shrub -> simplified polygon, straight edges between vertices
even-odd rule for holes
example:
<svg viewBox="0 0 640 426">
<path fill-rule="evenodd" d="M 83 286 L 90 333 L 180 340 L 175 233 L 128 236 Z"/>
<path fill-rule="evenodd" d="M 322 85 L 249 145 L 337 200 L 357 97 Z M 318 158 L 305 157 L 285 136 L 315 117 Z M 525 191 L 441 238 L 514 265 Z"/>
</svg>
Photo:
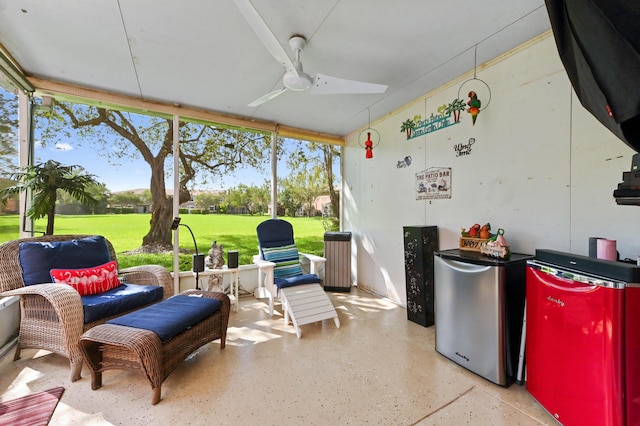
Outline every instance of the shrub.
<svg viewBox="0 0 640 426">
<path fill-rule="evenodd" d="M 324 228 L 326 232 L 336 232 L 340 230 L 340 221 L 336 218 L 328 218 L 327 220 L 323 220 L 322 222 L 323 228 Z"/>
</svg>

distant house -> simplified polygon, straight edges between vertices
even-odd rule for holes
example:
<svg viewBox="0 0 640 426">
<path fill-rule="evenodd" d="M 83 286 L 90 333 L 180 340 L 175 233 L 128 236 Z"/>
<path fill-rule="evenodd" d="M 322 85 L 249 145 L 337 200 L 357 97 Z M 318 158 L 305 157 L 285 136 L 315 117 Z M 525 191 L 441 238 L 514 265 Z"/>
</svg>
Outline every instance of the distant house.
<svg viewBox="0 0 640 426">
<path fill-rule="evenodd" d="M 179 205 L 179 209 L 186 209 L 190 212 L 192 210 L 197 209 L 211 213 L 218 213 L 220 209 L 218 205 L 207 205 L 205 206 L 197 205 L 195 199 L 198 195 L 203 194 L 210 194 L 216 196 L 222 196 L 226 194 L 226 190 L 190 190 L 191 199 L 186 202 Z M 167 195 L 169 196 L 173 195 L 173 190 L 167 188 Z"/>
<path fill-rule="evenodd" d="M 314 200 L 313 206 L 316 212 L 323 217 L 328 217 L 332 216 L 331 200 L 329 195 L 321 195 Z"/>
<path fill-rule="evenodd" d="M 15 195 L 7 200 L 6 204 L 0 202 L 0 213 L 9 214 L 17 214 L 19 211 L 19 195 Z M 0 178 L 0 188 L 5 188 L 11 186 L 12 186 L 16 183 L 8 179 Z"/>
<path fill-rule="evenodd" d="M 134 213 L 150 213 L 152 205 L 149 201 L 148 203 L 139 203 L 123 205 L 121 204 L 114 204 L 110 203 L 106 206 L 109 208 L 132 208 Z M 140 197 L 144 192 L 149 190 L 146 188 L 138 188 L 129 190 L 119 191 L 112 192 L 113 195 L 117 194 L 128 193 L 132 193 Z"/>
<path fill-rule="evenodd" d="M 296 211 L 295 216 L 301 217 L 308 216 L 312 216 L 332 217 L 333 215 L 331 205 L 330 195 L 321 195 L 315 198 L 311 206 L 311 211 L 309 215 L 309 209 L 308 204 L 305 204 L 300 208 Z M 280 206 L 278 206 L 278 215 L 281 216 L 285 215 L 284 209 Z M 271 205 L 268 208 L 269 215 L 271 211 Z"/>
<path fill-rule="evenodd" d="M 17 195 L 6 201 L 6 204 L 2 203 L 0 203 L 0 213 L 9 214 L 17 214 L 19 211 L 19 196 Z"/>
</svg>

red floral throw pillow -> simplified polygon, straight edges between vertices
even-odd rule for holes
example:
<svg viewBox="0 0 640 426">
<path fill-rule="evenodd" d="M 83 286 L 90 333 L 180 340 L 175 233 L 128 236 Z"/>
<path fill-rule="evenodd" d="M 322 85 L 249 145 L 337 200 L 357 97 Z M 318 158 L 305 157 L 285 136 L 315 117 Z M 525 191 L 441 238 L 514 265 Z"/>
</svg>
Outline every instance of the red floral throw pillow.
<svg viewBox="0 0 640 426">
<path fill-rule="evenodd" d="M 119 280 L 116 261 L 112 261 L 95 267 L 79 269 L 51 269 L 50 274 L 54 283 L 67 284 L 71 286 L 82 296 L 102 293 L 121 285 Z"/>
</svg>

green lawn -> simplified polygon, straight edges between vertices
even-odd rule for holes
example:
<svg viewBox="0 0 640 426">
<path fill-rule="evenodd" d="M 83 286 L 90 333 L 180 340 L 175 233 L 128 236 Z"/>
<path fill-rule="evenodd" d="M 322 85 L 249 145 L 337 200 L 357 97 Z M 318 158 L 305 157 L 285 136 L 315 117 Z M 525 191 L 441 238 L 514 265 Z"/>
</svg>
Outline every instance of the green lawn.
<svg viewBox="0 0 640 426">
<path fill-rule="evenodd" d="M 126 252 L 140 247 L 144 235 L 149 231 L 150 214 L 127 214 L 125 215 L 57 215 L 55 221 L 55 234 L 95 234 L 104 235 L 113 245 L 118 255 L 118 261 L 121 268 L 142 264 L 159 264 L 173 270 L 172 254 L 165 255 L 149 254 L 125 255 Z M 229 250 L 238 250 L 240 264 L 249 264 L 253 255 L 257 253 L 257 240 L 255 228 L 261 222 L 270 218 L 268 216 L 226 215 L 217 214 L 207 215 L 194 215 L 182 215 L 182 223 L 188 225 L 194 233 L 200 253 L 206 254 L 214 240 L 219 244 L 223 244 L 225 253 Z M 291 222 L 294 228 L 296 242 L 300 251 L 319 255 L 323 255 L 324 226 L 322 218 L 292 218 L 286 217 L 287 221 Z M 17 215 L 0 216 L 0 242 L 19 238 L 19 219 Z M 180 257 L 181 270 L 191 270 L 191 255 L 195 252 L 191 235 L 185 227 L 180 227 L 180 249 L 185 252 Z M 46 226 L 46 219 L 36 221 L 36 230 L 44 230 Z"/>
</svg>

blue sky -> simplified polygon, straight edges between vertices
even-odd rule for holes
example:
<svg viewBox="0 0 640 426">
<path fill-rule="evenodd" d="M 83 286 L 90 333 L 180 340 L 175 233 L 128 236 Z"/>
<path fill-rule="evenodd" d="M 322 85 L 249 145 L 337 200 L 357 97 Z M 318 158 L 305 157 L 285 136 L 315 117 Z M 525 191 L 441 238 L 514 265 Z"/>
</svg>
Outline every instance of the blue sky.
<svg viewBox="0 0 640 426">
<path fill-rule="evenodd" d="M 36 162 L 42 162 L 51 159 L 55 160 L 65 165 L 81 165 L 87 172 L 96 176 L 98 181 L 105 183 L 108 189 L 114 192 L 131 189 L 149 187 L 150 173 L 149 167 L 143 160 L 127 162 L 117 165 L 108 164 L 106 157 L 100 154 L 90 147 L 66 142 L 59 142 L 54 146 L 50 145 L 43 147 L 37 143 L 35 152 Z"/>
<path fill-rule="evenodd" d="M 83 145 L 69 141 L 60 141 L 55 146 L 51 145 L 44 147 L 40 144 L 36 144 L 35 156 L 37 162 L 53 159 L 65 165 L 81 165 L 89 173 L 97 176 L 97 180 L 104 183 L 111 192 L 115 192 L 149 187 L 151 173 L 149 165 L 141 159 L 108 159 L 106 153 L 97 152 L 91 145 Z M 228 189 L 242 183 L 246 185 L 261 185 L 265 179 L 270 179 L 270 167 L 266 167 L 264 175 L 256 170 L 249 168 L 240 168 L 232 175 L 226 177 L 222 180 L 213 181 L 205 187 L 200 186 L 195 189 Z M 283 175 L 289 172 L 283 160 L 278 163 L 278 174 Z M 173 187 L 172 176 L 168 176 L 166 184 L 169 189 Z M 174 161 L 170 157 L 169 162 Z"/>
<path fill-rule="evenodd" d="M 40 162 L 52 159 L 66 165 L 80 165 L 89 173 L 95 175 L 98 181 L 104 183 L 111 192 L 116 192 L 149 187 L 151 173 L 149 166 L 136 151 L 136 159 L 118 158 L 96 150 L 94 144 L 81 144 L 69 139 L 62 138 L 55 144 L 49 144 L 45 147 L 36 141 L 35 161 Z M 193 189 L 218 190 L 231 188 L 240 184 L 260 186 L 266 180 L 270 180 L 271 166 L 267 162 L 263 172 L 247 167 L 239 167 L 233 174 L 212 181 L 206 185 L 196 185 Z M 278 161 L 277 172 L 280 177 L 288 175 L 289 171 L 286 162 L 287 155 L 283 155 L 283 159 Z M 339 162 L 334 162 L 334 174 L 339 180 L 340 172 Z M 173 188 L 173 177 L 168 174 L 166 182 L 167 188 Z M 296 142 L 284 139 L 285 147 Z M 169 157 L 166 166 L 170 168 L 173 160 Z"/>
</svg>

